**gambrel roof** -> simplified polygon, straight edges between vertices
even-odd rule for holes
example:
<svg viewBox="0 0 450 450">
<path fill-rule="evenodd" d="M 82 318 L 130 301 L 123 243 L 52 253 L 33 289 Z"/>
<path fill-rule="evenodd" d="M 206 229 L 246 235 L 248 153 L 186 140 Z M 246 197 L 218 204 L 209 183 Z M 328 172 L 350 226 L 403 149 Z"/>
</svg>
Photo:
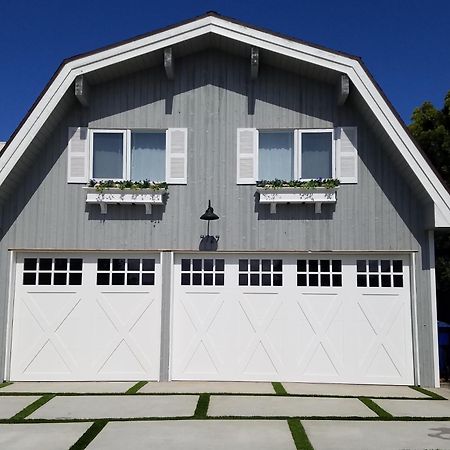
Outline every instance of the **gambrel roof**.
<svg viewBox="0 0 450 450">
<path fill-rule="evenodd" d="M 4 185 L 5 181 L 21 157 L 49 119 L 52 113 L 56 109 L 73 86 L 76 76 L 83 75 L 89 77 L 94 83 L 106 77 L 119 76 L 131 67 L 138 68 L 156 58 L 161 62 L 162 51 L 167 47 L 190 48 L 203 37 L 208 42 L 215 38 L 229 40 L 246 47 L 255 47 L 268 54 L 274 60 L 282 58 L 287 61 L 296 61 L 310 67 L 320 67 L 325 77 L 343 74 L 347 75 L 352 85 L 352 89 L 356 90 L 380 126 L 384 130 L 423 189 L 432 201 L 434 206 L 430 227 L 441 228 L 450 228 L 450 194 L 426 157 L 415 144 L 401 120 L 358 57 L 330 50 L 289 37 L 253 27 L 219 15 L 213 11 L 204 15 L 182 23 L 87 53 L 75 56 L 63 62 L 0 153 L 0 186 Z"/>
</svg>

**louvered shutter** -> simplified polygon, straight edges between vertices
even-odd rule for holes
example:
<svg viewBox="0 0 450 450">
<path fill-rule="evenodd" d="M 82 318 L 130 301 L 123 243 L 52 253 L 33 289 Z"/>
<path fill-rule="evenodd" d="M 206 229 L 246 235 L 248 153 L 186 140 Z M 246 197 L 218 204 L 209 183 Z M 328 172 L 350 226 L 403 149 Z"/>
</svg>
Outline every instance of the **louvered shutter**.
<svg viewBox="0 0 450 450">
<path fill-rule="evenodd" d="M 68 168 L 67 183 L 87 183 L 89 180 L 89 152 L 88 129 L 87 127 L 70 127 L 68 131 Z"/>
<path fill-rule="evenodd" d="M 357 127 L 337 127 L 335 133 L 337 139 L 336 144 L 336 176 L 342 184 L 351 183 L 358 183 L 358 162 L 357 139 Z"/>
<path fill-rule="evenodd" d="M 167 130 L 166 137 L 167 137 L 166 154 L 166 182 L 170 184 L 187 184 L 187 128 L 171 128 Z"/>
<path fill-rule="evenodd" d="M 258 149 L 258 134 L 256 129 L 248 128 L 241 128 L 237 130 L 237 184 L 255 184 L 257 177 Z"/>
</svg>

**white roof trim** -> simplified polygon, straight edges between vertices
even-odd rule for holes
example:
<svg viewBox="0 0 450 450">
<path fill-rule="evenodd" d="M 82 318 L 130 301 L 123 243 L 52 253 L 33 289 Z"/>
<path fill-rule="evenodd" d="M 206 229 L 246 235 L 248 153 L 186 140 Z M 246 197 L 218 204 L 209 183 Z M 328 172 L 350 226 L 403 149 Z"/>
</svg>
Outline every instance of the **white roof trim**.
<svg viewBox="0 0 450 450">
<path fill-rule="evenodd" d="M 435 227 L 450 227 L 450 195 L 415 145 L 372 81 L 358 61 L 347 56 L 334 53 L 239 24 L 214 16 L 207 16 L 185 24 L 102 51 L 76 59 L 65 64 L 17 133 L 0 159 L 0 187 L 8 175 L 67 90 L 78 75 L 91 72 L 101 68 L 209 33 L 214 33 L 267 50 L 347 74 L 403 156 L 435 203 Z"/>
</svg>

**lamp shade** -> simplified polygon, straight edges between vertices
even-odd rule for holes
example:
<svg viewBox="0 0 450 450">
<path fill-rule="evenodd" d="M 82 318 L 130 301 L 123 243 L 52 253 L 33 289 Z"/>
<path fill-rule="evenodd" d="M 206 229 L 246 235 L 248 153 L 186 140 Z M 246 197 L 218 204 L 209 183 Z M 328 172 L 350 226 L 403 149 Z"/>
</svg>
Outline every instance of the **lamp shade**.
<svg viewBox="0 0 450 450">
<path fill-rule="evenodd" d="M 215 220 L 219 219 L 219 216 L 218 215 L 214 213 L 214 209 L 212 208 L 210 200 L 209 199 L 208 207 L 205 212 L 200 218 L 201 220 L 205 220 L 209 221 L 211 220 Z"/>
</svg>

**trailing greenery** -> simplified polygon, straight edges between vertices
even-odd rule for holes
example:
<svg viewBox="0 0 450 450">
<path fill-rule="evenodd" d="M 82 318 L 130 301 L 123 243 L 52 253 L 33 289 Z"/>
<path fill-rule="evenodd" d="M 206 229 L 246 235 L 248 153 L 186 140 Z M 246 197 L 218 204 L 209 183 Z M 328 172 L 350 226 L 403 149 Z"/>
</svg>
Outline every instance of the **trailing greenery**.
<svg viewBox="0 0 450 450">
<path fill-rule="evenodd" d="M 129 189 L 135 190 L 146 189 L 151 189 L 156 191 L 161 190 L 167 190 L 168 186 L 166 182 L 153 182 L 149 180 L 134 181 L 130 180 L 119 181 L 109 180 L 105 180 L 99 181 L 92 178 L 87 186 L 94 188 L 99 191 L 103 191 L 110 188 L 114 188 L 122 190 Z"/>
<path fill-rule="evenodd" d="M 95 421 L 81 437 L 71 446 L 69 450 L 84 450 L 94 439 L 103 429 L 106 425 L 108 421 L 104 419 L 100 419 Z"/>
<path fill-rule="evenodd" d="M 393 414 L 391 414 L 382 408 L 371 399 L 369 398 L 363 397 L 359 397 L 359 400 L 380 417 L 385 419 L 394 417 L 391 415 Z"/>
<path fill-rule="evenodd" d="M 302 425 L 300 419 L 287 419 L 287 421 L 297 450 L 314 450 Z"/>
<path fill-rule="evenodd" d="M 273 388 L 277 395 L 287 395 L 287 392 L 282 384 L 283 383 L 277 382 L 272 382 L 272 384 Z"/>
<path fill-rule="evenodd" d="M 267 189 L 276 189 L 286 187 L 296 188 L 311 189 L 322 187 L 322 188 L 331 189 L 336 188 L 340 183 L 339 179 L 327 178 L 316 178 L 318 179 L 306 180 L 293 180 L 287 181 L 278 179 L 272 180 L 263 180 L 257 181 L 256 186 L 261 187 Z"/>
</svg>

